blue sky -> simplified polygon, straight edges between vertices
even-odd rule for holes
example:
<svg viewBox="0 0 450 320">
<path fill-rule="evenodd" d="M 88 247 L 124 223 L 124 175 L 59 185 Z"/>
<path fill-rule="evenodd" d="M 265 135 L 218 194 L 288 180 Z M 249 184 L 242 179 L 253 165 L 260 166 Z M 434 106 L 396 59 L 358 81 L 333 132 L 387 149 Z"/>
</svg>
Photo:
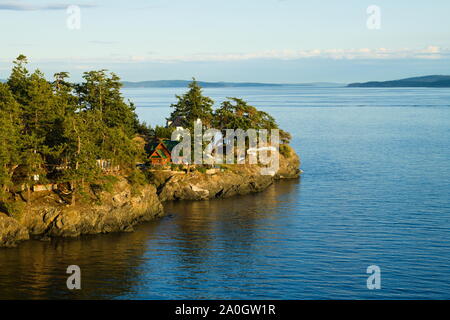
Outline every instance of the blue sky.
<svg viewBox="0 0 450 320">
<path fill-rule="evenodd" d="M 291 0 L 146 0 L 119 1 L 115 0 L 76 0 L 70 1 L 18 0 L 0 1 L 0 25 L 1 39 L 0 56 L 0 78 L 7 78 L 11 66 L 10 62 L 21 52 L 32 60 L 31 68 L 38 67 L 49 76 L 58 71 L 69 71 L 75 80 L 79 80 L 83 71 L 106 68 L 116 72 L 125 80 L 189 79 L 194 76 L 205 81 L 313 82 L 320 81 L 346 82 L 390 79 L 429 74 L 450 74 L 450 0 L 423 1 L 389 0 L 331 0 L 313 1 Z M 67 5 L 78 5 L 81 11 L 80 30 L 72 30 L 67 27 Z M 381 29 L 372 30 L 367 27 L 369 5 L 377 5 L 381 10 Z"/>
</svg>

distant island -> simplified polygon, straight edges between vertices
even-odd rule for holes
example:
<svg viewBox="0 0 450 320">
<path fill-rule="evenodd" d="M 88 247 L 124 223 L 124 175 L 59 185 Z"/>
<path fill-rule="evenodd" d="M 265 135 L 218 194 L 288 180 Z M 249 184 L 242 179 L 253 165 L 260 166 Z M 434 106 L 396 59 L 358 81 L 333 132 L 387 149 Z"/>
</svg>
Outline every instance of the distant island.
<svg viewBox="0 0 450 320">
<path fill-rule="evenodd" d="M 125 88 L 184 88 L 188 86 L 191 81 L 185 80 L 157 80 L 153 81 L 148 81 L 132 82 L 126 81 L 122 82 Z M 278 86 L 282 86 L 282 84 L 266 83 L 257 83 L 247 82 L 243 83 L 227 82 L 208 82 L 198 81 L 199 85 L 205 88 L 212 88 L 235 87 L 255 87 Z"/>
<path fill-rule="evenodd" d="M 441 87 L 450 87 L 450 76 L 440 75 L 431 75 L 429 76 L 415 77 L 398 80 L 386 81 L 380 81 L 382 82 L 374 81 L 362 83 L 351 83 L 346 87 Z"/>
<path fill-rule="evenodd" d="M 307 87 L 314 86 L 341 86 L 341 84 L 324 82 L 312 83 L 300 83 L 296 84 L 276 83 L 269 83 L 247 82 L 210 82 L 198 81 L 197 83 L 204 88 L 224 88 L 228 87 L 232 88 L 241 87 L 275 87 L 298 86 L 303 86 Z M 188 86 L 191 80 L 156 80 L 154 81 L 145 81 L 137 82 L 123 81 L 123 87 L 126 88 L 184 88 Z"/>
<path fill-rule="evenodd" d="M 270 83 L 248 82 L 226 82 L 220 81 L 214 82 L 196 81 L 202 88 L 217 88 L 260 87 L 345 87 L 345 84 L 329 82 L 296 83 Z M 122 81 L 123 88 L 186 88 L 193 80 L 151 80 L 149 81 L 139 81 L 135 82 L 131 81 Z M 7 83 L 6 79 L 0 79 L 0 83 Z"/>
</svg>

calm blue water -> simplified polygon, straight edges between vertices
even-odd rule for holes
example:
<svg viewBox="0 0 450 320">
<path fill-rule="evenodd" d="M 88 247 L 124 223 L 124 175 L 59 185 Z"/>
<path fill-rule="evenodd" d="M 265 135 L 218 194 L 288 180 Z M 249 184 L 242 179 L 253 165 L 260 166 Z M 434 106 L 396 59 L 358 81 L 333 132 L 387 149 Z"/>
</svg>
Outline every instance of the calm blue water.
<svg viewBox="0 0 450 320">
<path fill-rule="evenodd" d="M 72 240 L 61 239 L 50 242 L 29 241 L 14 249 L 0 250 L 0 297 L 39 298 L 210 299 L 449 299 L 450 289 L 450 89 L 392 89 L 291 87 L 287 88 L 242 88 L 208 89 L 204 92 L 219 101 L 228 96 L 242 97 L 275 116 L 281 126 L 293 134 L 292 144 L 301 157 L 304 174 L 300 180 L 280 182 L 260 194 L 229 199 L 200 202 L 175 202 L 166 204 L 167 218 L 139 226 L 134 233 L 102 235 Z M 137 104 L 140 118 L 153 125 L 162 123 L 171 110 L 166 106 L 175 101 L 173 95 L 184 89 L 126 89 L 125 94 Z M 70 264 L 78 264 L 82 269 L 83 289 L 75 294 L 65 290 L 65 268 Z M 366 288 L 366 267 L 377 264 L 381 269 L 382 290 L 371 291 Z"/>
</svg>

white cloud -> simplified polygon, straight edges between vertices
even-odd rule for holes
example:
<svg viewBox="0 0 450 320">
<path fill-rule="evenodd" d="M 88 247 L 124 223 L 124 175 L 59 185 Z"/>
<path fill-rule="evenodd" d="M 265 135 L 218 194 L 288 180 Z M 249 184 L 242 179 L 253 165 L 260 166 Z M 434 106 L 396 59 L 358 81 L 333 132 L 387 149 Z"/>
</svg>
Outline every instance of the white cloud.
<svg viewBox="0 0 450 320">
<path fill-rule="evenodd" d="M 345 60 L 362 59 L 440 59 L 450 55 L 450 50 L 441 48 L 437 46 L 429 46 L 423 49 L 408 49 L 410 48 L 396 49 L 378 48 L 372 49 L 368 48 L 350 49 L 340 49 L 336 48 L 326 49 L 296 50 L 271 50 L 259 52 L 243 53 L 208 54 L 175 55 L 171 56 L 155 55 L 136 55 L 120 58 L 118 62 L 191 62 L 214 61 L 236 61 L 260 59 L 292 60 L 310 58 L 322 58 L 338 60 L 347 59 Z"/>
<path fill-rule="evenodd" d="M 0 10 L 17 11 L 31 11 L 54 10 L 66 10 L 69 4 L 63 3 L 54 3 L 43 5 L 37 5 L 29 3 L 8 2 L 0 1 Z M 85 8 L 92 8 L 96 5 L 87 4 L 79 4 L 80 7 Z"/>
<path fill-rule="evenodd" d="M 97 63 L 143 63 L 147 62 L 152 63 L 206 62 L 246 61 L 253 60 L 295 60 L 313 58 L 318 58 L 336 60 L 375 60 L 398 59 L 441 59 L 450 57 L 450 50 L 435 46 L 429 46 L 421 49 L 410 49 L 406 48 L 400 49 L 376 48 L 340 49 L 336 48 L 324 49 L 298 50 L 271 50 L 259 52 L 243 53 L 209 54 L 205 53 L 199 54 L 173 55 L 164 55 L 153 52 L 145 52 L 132 55 L 111 54 L 104 57 L 83 57 L 49 58 L 33 59 L 34 62 L 57 62 L 72 63 L 77 65 L 81 65 Z"/>
</svg>

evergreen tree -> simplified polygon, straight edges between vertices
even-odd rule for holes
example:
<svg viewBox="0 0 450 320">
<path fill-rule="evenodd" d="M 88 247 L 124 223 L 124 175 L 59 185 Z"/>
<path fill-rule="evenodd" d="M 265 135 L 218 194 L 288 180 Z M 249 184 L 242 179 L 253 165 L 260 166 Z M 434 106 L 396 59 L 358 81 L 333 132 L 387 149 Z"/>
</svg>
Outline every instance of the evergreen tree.
<svg viewBox="0 0 450 320">
<path fill-rule="evenodd" d="M 86 72 L 84 76 L 84 83 L 73 85 L 66 80 L 70 75 L 66 72 L 55 73 L 53 82 L 48 82 L 39 70 L 30 74 L 26 67 L 28 60 L 21 54 L 16 60 L 7 84 L 0 84 L 0 138 L 3 142 L 0 146 L 0 195 L 6 195 L 12 185 L 18 184 L 27 186 L 27 198 L 30 203 L 30 188 L 35 184 L 46 181 L 70 183 L 74 204 L 76 194 L 86 191 L 89 184 L 94 183 L 105 174 L 99 167 L 99 162 L 106 162 L 113 166 L 121 166 L 122 172 L 134 170 L 136 161 L 143 151 L 133 140 L 138 130 L 149 133 L 151 128 L 139 123 L 133 103 L 125 102 L 120 92 L 121 86 L 119 77 L 113 73 L 108 74 L 105 70 Z"/>
<path fill-rule="evenodd" d="M 278 127 L 274 118 L 267 113 L 259 110 L 249 104 L 243 100 L 238 98 L 228 98 L 227 101 L 222 102 L 221 107 L 216 110 L 214 114 L 214 125 L 219 129 L 241 129 L 245 130 L 252 129 L 277 129 Z"/>
<path fill-rule="evenodd" d="M 189 91 L 182 95 L 176 95 L 178 102 L 170 106 L 174 109 L 168 120 L 174 121 L 176 118 L 181 117 L 184 127 L 192 129 L 194 122 L 199 118 L 206 127 L 211 127 L 213 116 L 213 108 L 214 102 L 211 98 L 207 97 L 202 94 L 202 88 L 198 85 L 197 81 L 194 79 L 189 85 Z"/>
<path fill-rule="evenodd" d="M 74 94 L 74 85 L 65 80 L 71 75 L 67 72 L 60 72 L 54 74 L 54 81 L 52 85 L 55 97 L 55 106 L 56 112 L 59 116 L 64 117 L 65 115 L 73 113 L 77 108 L 78 100 Z"/>
<path fill-rule="evenodd" d="M 8 85 L 15 98 L 18 103 L 23 105 L 27 103 L 28 99 L 29 72 L 26 67 L 28 63 L 27 57 L 21 54 L 16 59 L 13 63 L 14 65 L 10 76 L 7 82 Z"/>
<path fill-rule="evenodd" d="M 264 129 L 268 130 L 275 129 L 279 129 L 278 125 L 273 117 L 267 113 L 259 110 L 242 99 L 236 98 L 228 98 L 228 100 L 224 101 L 218 109 L 214 113 L 214 126 L 219 129 L 240 129 L 244 130 L 253 129 Z M 291 137 L 289 133 L 280 129 L 280 138 L 283 143 L 289 143 Z"/>
<path fill-rule="evenodd" d="M 84 191 L 86 184 L 94 181 L 100 176 L 101 172 L 97 164 L 99 158 L 100 152 L 98 145 L 98 137 L 102 128 L 96 115 L 90 112 L 82 111 L 65 118 L 64 125 L 64 137 L 66 141 L 64 152 L 65 163 L 62 180 L 70 182 L 72 193 L 72 204 L 75 204 L 75 195 L 79 190 Z"/>
<path fill-rule="evenodd" d="M 86 72 L 83 77 L 86 81 L 77 87 L 80 96 L 81 104 L 88 110 L 96 111 L 103 123 L 110 128 L 121 127 L 130 137 L 136 133 L 138 123 L 134 105 L 125 103 L 120 90 L 122 86 L 120 79 L 116 74 L 112 73 L 108 75 L 105 70 Z"/>
<path fill-rule="evenodd" d="M 1 188 L 0 193 L 0 198 L 4 198 L 9 190 L 13 183 L 12 178 L 15 171 L 21 162 L 21 151 L 22 145 L 21 136 L 22 126 L 20 116 L 20 109 L 11 92 L 9 89 L 8 85 L 0 83 L 0 142 L 0 184 Z"/>
</svg>

